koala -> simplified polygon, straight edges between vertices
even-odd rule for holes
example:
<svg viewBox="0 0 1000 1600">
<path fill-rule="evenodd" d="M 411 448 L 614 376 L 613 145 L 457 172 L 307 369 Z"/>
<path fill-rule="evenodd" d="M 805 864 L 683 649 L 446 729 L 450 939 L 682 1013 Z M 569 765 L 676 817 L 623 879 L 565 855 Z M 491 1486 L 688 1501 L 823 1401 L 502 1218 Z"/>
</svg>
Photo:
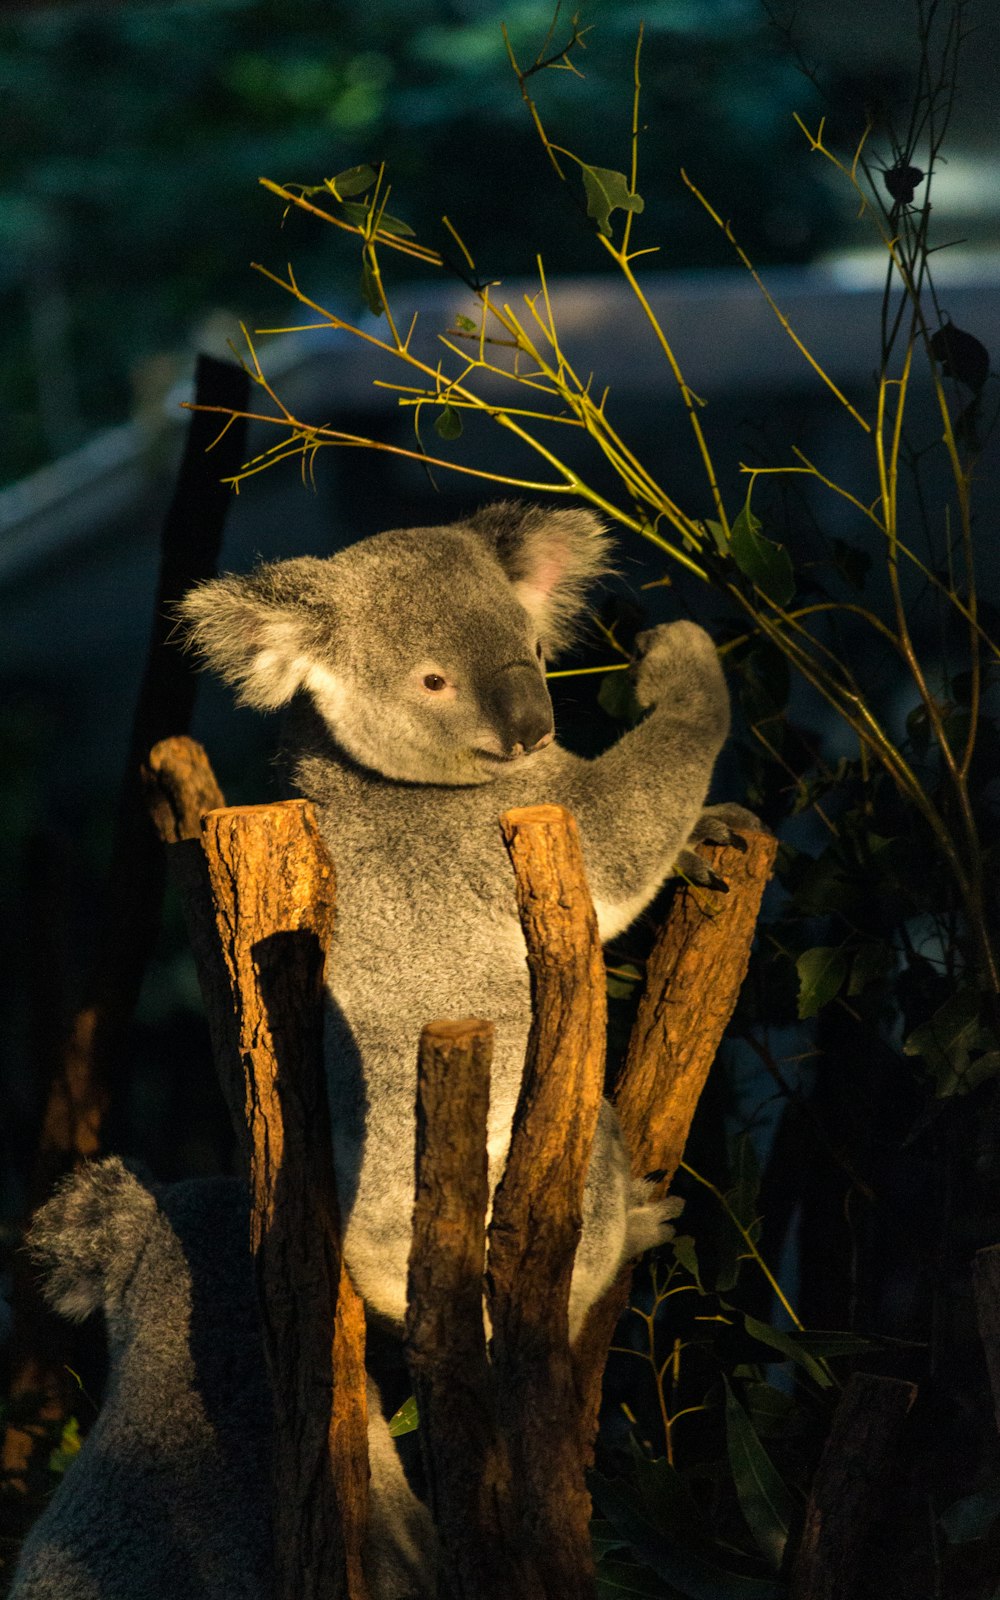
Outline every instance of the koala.
<svg viewBox="0 0 1000 1600">
<path fill-rule="evenodd" d="M 108 1325 L 109 1375 L 102 1407 L 88 1438 L 23 1547 L 8 1600 L 270 1600 L 274 1595 L 271 1520 L 272 1404 L 260 1333 L 249 1245 L 249 1204 L 245 1185 L 235 1179 L 206 1179 L 148 1188 L 114 1156 L 74 1172 L 35 1216 L 27 1246 L 44 1272 L 44 1293 L 55 1308 L 76 1322 L 101 1309 Z M 372 1509 L 365 1553 L 366 1572 L 377 1600 L 432 1594 L 434 1551 L 426 1511 L 408 1487 L 374 1387 L 369 1384 Z"/>
<path fill-rule="evenodd" d="M 287 708 L 286 751 L 293 788 L 312 801 L 338 876 L 338 910 L 330 959 L 325 1047 L 347 1265 L 368 1309 L 397 1327 L 403 1324 L 414 1190 L 417 1039 L 429 1019 L 481 1016 L 495 1023 L 488 1130 L 490 1185 L 502 1176 L 522 1074 L 531 1015 L 530 987 L 512 872 L 497 822 L 507 808 L 547 802 L 566 806 L 576 818 L 601 937 L 608 940 L 632 923 L 679 864 L 705 880 L 704 865 L 687 847 L 698 836 L 728 841 L 740 808 L 703 808 L 712 770 L 730 722 L 727 693 L 714 644 L 700 627 L 682 620 L 640 635 L 633 687 L 646 717 L 595 760 L 585 760 L 556 743 L 545 665 L 573 640 L 592 581 L 609 569 L 609 535 L 591 511 L 502 502 L 451 525 L 380 532 L 325 559 L 295 558 L 205 582 L 187 595 L 179 607 L 188 642 L 246 703 L 264 711 Z M 675 1201 L 653 1201 L 651 1186 L 631 1182 L 628 1156 L 614 1110 L 603 1102 L 590 1161 L 569 1305 L 570 1337 L 623 1262 L 666 1237 Z"/>
<path fill-rule="evenodd" d="M 77 1322 L 102 1309 L 107 1322 L 109 1373 L 104 1403 L 86 1441 L 24 1543 L 10 1600 L 215 1600 L 219 1595 L 250 1600 L 273 1594 L 269 1473 L 272 1406 L 259 1336 L 249 1251 L 249 1207 L 245 1188 L 235 1180 L 204 1180 L 149 1190 L 116 1157 L 78 1170 L 37 1213 L 27 1243 L 45 1273 L 44 1290 L 53 1307 Z"/>
</svg>

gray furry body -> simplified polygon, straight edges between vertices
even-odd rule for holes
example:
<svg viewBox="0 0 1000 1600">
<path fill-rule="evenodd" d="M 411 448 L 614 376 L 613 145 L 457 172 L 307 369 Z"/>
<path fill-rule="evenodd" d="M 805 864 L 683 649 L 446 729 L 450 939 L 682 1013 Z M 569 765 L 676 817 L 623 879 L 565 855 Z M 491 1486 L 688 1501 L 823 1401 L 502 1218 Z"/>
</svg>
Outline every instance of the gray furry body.
<svg viewBox="0 0 1000 1600">
<path fill-rule="evenodd" d="M 715 648 L 701 628 L 681 621 L 641 635 L 633 683 L 646 719 L 596 760 L 583 760 L 555 744 L 544 662 L 570 642 L 591 580 L 607 567 L 607 535 L 590 512 L 498 505 L 445 528 L 396 531 L 368 538 L 326 560 L 297 559 L 207 583 L 188 596 L 182 609 L 192 643 L 246 702 L 267 710 L 289 705 L 288 752 L 295 789 L 313 801 L 338 875 L 338 914 L 329 969 L 330 1016 L 326 1035 L 336 1162 L 351 1273 L 369 1308 L 397 1325 L 403 1319 L 414 1185 L 416 1049 L 421 1026 L 432 1019 L 483 1016 L 496 1024 L 489 1121 L 491 1178 L 502 1173 L 530 1023 L 530 990 L 510 868 L 497 820 L 511 806 L 554 801 L 575 814 L 603 940 L 623 930 L 648 905 L 698 830 L 712 832 L 702 813 L 713 765 L 728 728 L 728 699 Z M 604 1104 L 590 1166 L 570 1303 L 571 1333 L 625 1259 L 663 1238 L 671 1202 L 651 1204 L 632 1182 L 614 1110 Z"/>
<path fill-rule="evenodd" d="M 246 1189 L 234 1180 L 209 1180 L 150 1191 L 114 1157 L 75 1173 L 37 1215 L 28 1242 L 46 1273 L 44 1289 L 53 1306 L 75 1321 L 103 1311 L 108 1332 L 109 1372 L 103 1404 L 86 1442 L 23 1547 L 10 1600 L 259 1600 L 273 1593 L 269 1479 L 271 1404 L 259 1335 L 247 1242 L 249 1211 Z"/>
<path fill-rule="evenodd" d="M 208 1179 L 148 1188 L 114 1156 L 73 1173 L 34 1218 L 27 1243 L 43 1274 L 42 1290 L 55 1309 L 76 1322 L 100 1311 L 108 1329 L 109 1373 L 101 1408 L 84 1445 L 23 1545 L 9 1600 L 269 1600 L 275 1594 L 271 1523 L 272 1403 L 262 1344 L 248 1239 L 249 1203 L 245 1185 L 235 1179 Z M 426 1514 L 407 1484 L 373 1385 L 369 1385 L 372 1500 L 365 1565 L 376 1600 L 433 1593 L 433 1564 Z"/>
</svg>

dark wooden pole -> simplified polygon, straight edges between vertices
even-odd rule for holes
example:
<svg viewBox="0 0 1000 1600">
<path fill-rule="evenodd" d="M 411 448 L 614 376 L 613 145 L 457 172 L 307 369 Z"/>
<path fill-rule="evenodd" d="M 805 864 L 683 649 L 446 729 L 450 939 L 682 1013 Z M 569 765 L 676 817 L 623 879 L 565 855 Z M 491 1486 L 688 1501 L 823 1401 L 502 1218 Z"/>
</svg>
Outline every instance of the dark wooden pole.
<svg viewBox="0 0 1000 1600">
<path fill-rule="evenodd" d="M 501 1423 L 510 1447 L 526 1559 L 536 1566 L 545 1594 L 565 1600 L 592 1600 L 595 1583 L 589 1536 L 590 1504 L 584 1481 L 578 1406 L 568 1342 L 568 1300 L 574 1256 L 581 1229 L 583 1190 L 603 1086 L 606 1032 L 606 994 L 603 958 L 574 819 L 560 806 L 539 806 L 508 811 L 500 821 L 514 871 L 532 986 L 533 1020 L 505 1172 L 496 1192 L 489 1235 L 488 1286 Z"/>
<path fill-rule="evenodd" d="M 420 1417 L 420 1436 L 429 1485 L 431 1510 L 441 1543 L 445 1587 L 449 1600 L 544 1600 L 543 1592 L 523 1562 L 519 1548 L 509 1449 L 498 1429 L 494 1382 L 487 1355 L 483 1310 L 486 1214 L 488 1198 L 486 1141 L 493 1028 L 489 1022 L 433 1022 L 423 1029 L 420 1040 L 417 1115 L 417 1188 L 409 1271 L 406 1351 Z"/>
<path fill-rule="evenodd" d="M 997 1426 L 1000 1431 L 1000 1245 L 994 1245 L 978 1250 L 973 1263 L 973 1280 L 978 1328 L 987 1364 Z"/>
<path fill-rule="evenodd" d="M 898 1436 L 917 1392 L 915 1385 L 897 1379 L 855 1372 L 848 1380 L 838 1405 L 809 1497 L 804 1528 L 791 1577 L 790 1600 L 851 1600 L 864 1551 L 864 1539 L 884 1501 Z"/>
</svg>

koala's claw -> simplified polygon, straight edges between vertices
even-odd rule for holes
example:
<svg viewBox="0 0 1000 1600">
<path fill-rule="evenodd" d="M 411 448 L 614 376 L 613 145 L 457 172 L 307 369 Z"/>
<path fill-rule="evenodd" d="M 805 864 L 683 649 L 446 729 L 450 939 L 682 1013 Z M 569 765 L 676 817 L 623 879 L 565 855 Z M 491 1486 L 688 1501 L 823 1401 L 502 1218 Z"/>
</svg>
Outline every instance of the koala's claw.
<svg viewBox="0 0 1000 1600">
<path fill-rule="evenodd" d="M 721 893 L 729 893 L 728 883 L 707 864 L 700 855 L 689 849 L 682 849 L 678 854 L 674 863 L 675 874 L 700 887 L 708 888 Z"/>
<path fill-rule="evenodd" d="M 656 1180 L 649 1177 L 632 1181 L 629 1209 L 627 1215 L 627 1227 L 624 1259 L 633 1259 L 648 1250 L 669 1241 L 676 1233 L 672 1223 L 684 1208 L 684 1199 L 673 1194 L 659 1199 L 656 1195 Z"/>
<path fill-rule="evenodd" d="M 734 847 L 744 854 L 747 848 L 744 832 L 768 832 L 757 816 L 746 808 L 734 803 L 724 803 L 704 808 L 697 820 L 687 842 L 689 846 L 702 841 Z"/>
</svg>

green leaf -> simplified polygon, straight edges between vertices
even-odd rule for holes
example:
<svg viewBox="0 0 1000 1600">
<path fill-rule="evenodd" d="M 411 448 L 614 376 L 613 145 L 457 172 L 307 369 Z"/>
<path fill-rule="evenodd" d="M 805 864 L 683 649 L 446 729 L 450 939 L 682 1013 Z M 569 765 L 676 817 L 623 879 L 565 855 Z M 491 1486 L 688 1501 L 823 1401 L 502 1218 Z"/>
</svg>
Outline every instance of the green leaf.
<svg viewBox="0 0 1000 1600">
<path fill-rule="evenodd" d="M 81 1449 L 82 1443 L 80 1436 L 78 1418 L 70 1417 L 63 1426 L 58 1445 L 51 1451 L 48 1462 L 49 1470 L 58 1474 L 64 1473 Z"/>
<path fill-rule="evenodd" d="M 640 719 L 642 714 L 635 696 L 632 674 L 628 671 L 617 670 L 607 672 L 602 678 L 597 697 L 599 706 L 609 717 L 633 727 Z"/>
<path fill-rule="evenodd" d="M 806 1370 L 816 1383 L 825 1388 L 830 1387 L 833 1381 L 810 1352 L 799 1343 L 797 1336 L 785 1331 L 778 1330 L 746 1313 L 743 1320 L 746 1331 L 754 1339 L 780 1352 L 782 1356 L 795 1362 Z"/>
<path fill-rule="evenodd" d="M 783 1437 L 793 1430 L 796 1417 L 796 1402 L 792 1395 L 755 1377 L 744 1384 L 743 1390 L 745 1407 L 751 1423 L 759 1437 Z M 734 1371 L 733 1376 L 740 1375 Z"/>
<path fill-rule="evenodd" d="M 460 437 L 463 431 L 463 424 L 459 412 L 447 402 L 434 423 L 434 430 L 442 440 L 453 441 Z"/>
<path fill-rule="evenodd" d="M 627 1600 L 631 1597 L 637 1597 L 641 1600 L 651 1597 L 655 1600 L 675 1600 L 678 1592 L 675 1588 L 665 1585 L 663 1581 L 647 1568 L 619 1561 L 600 1560 L 595 1572 L 597 1600 Z"/>
<path fill-rule="evenodd" d="M 399 1408 L 389 1420 L 388 1427 L 391 1437 L 398 1437 L 417 1430 L 419 1423 L 419 1417 L 417 1403 L 414 1396 L 410 1396 Z"/>
<path fill-rule="evenodd" d="M 818 1358 L 833 1358 L 867 1353 L 879 1346 L 879 1340 L 849 1331 L 829 1330 L 811 1330 L 795 1334 L 795 1340 L 799 1348 Z"/>
<path fill-rule="evenodd" d="M 475 321 L 467 315 L 461 314 L 457 314 L 455 318 L 456 327 L 461 331 L 469 333 L 473 333 L 477 331 L 477 325 Z"/>
<path fill-rule="evenodd" d="M 740 1224 L 751 1233 L 757 1220 L 756 1205 L 761 1178 L 760 1170 L 752 1139 L 744 1132 L 732 1141 L 730 1151 L 730 1187 L 725 1197 Z M 716 1255 L 714 1286 L 717 1293 L 726 1294 L 735 1288 L 747 1249 L 745 1238 L 727 1214 L 721 1210 L 717 1213 L 714 1227 Z"/>
<path fill-rule="evenodd" d="M 949 1543 L 962 1544 L 974 1542 L 985 1538 L 1000 1513 L 1000 1489 L 992 1487 L 961 1498 L 954 1502 L 941 1514 L 939 1521 Z"/>
<path fill-rule="evenodd" d="M 904 1042 L 904 1054 L 923 1057 L 935 1082 L 935 1093 L 940 1098 L 959 1093 L 965 1093 L 1000 1070 L 1000 1053 L 987 1047 L 991 1042 L 990 1033 L 982 1026 L 979 995 L 973 988 L 962 987 L 949 997 L 928 1022 L 913 1030 Z M 972 1060 L 975 1050 L 986 1051 Z"/>
<path fill-rule="evenodd" d="M 724 1378 L 726 1397 L 725 1407 L 727 1446 L 734 1483 L 742 1512 L 758 1547 L 775 1571 L 779 1570 L 795 1509 L 793 1498 L 772 1463 L 742 1407 L 732 1391 L 728 1378 Z"/>
<path fill-rule="evenodd" d="M 644 201 L 638 193 L 630 192 L 626 176 L 620 172 L 581 163 L 581 171 L 587 198 L 587 214 L 596 220 L 600 232 L 607 237 L 611 236 L 610 217 L 612 211 L 619 209 L 638 214 L 644 210 Z"/>
<path fill-rule="evenodd" d="M 814 947 L 803 952 L 795 962 L 799 979 L 798 1018 L 804 1020 L 815 1015 L 838 994 L 847 976 L 847 960 L 841 950 L 835 947 Z"/>
<path fill-rule="evenodd" d="M 854 955 L 847 990 L 848 997 L 858 996 L 872 983 L 883 981 L 891 976 L 896 967 L 896 955 L 887 943 L 869 943 L 859 946 Z"/>
<path fill-rule="evenodd" d="M 595 1473 L 589 1478 L 594 1501 L 602 1513 L 624 1538 L 640 1560 L 689 1600 L 783 1600 L 785 1588 L 771 1581 L 748 1578 L 722 1568 L 673 1536 L 667 1536 L 636 1504 L 626 1485 L 619 1480 L 611 1481 Z"/>
<path fill-rule="evenodd" d="M 731 554 L 724 527 L 720 522 L 714 519 L 704 519 L 703 525 L 713 538 L 718 552 L 721 556 L 727 557 Z"/>
<path fill-rule="evenodd" d="M 711 1548 L 711 1531 L 703 1516 L 700 1508 L 683 1477 L 664 1456 L 652 1461 L 633 1436 L 630 1440 L 630 1451 L 634 1475 L 643 1508 L 656 1526 L 678 1537 L 682 1543 L 700 1547 L 703 1554 L 708 1554 Z"/>
<path fill-rule="evenodd" d="M 620 1550 L 628 1544 L 620 1535 L 616 1535 L 607 1521 L 594 1517 L 590 1523 L 590 1534 L 592 1550 L 597 1561 L 601 1560 L 610 1553 Z"/>
<path fill-rule="evenodd" d="M 606 985 L 608 996 L 615 999 L 629 999 L 634 993 L 636 984 L 642 981 L 643 974 L 640 969 L 629 963 L 621 963 L 616 966 L 615 972 L 607 971 L 606 976 Z"/>
<path fill-rule="evenodd" d="M 786 549 L 781 545 L 761 535 L 762 522 L 750 511 L 749 498 L 731 527 L 729 548 L 733 558 L 741 571 L 755 584 L 757 588 L 777 605 L 786 606 L 794 594 L 795 582 L 791 561 Z"/>
<path fill-rule="evenodd" d="M 339 202 L 351 196 L 362 193 L 375 182 L 377 174 L 371 166 L 365 164 L 348 168 L 334 177 L 325 180 L 324 186 Z"/>
<path fill-rule="evenodd" d="M 383 211 L 378 218 L 378 231 L 391 235 L 409 237 L 415 236 L 413 228 L 401 220 Z M 371 214 L 371 207 L 366 203 L 344 202 L 342 209 L 343 218 L 359 227 L 367 227 Z"/>
<path fill-rule="evenodd" d="M 671 1245 L 675 1257 L 694 1280 L 700 1292 L 705 1293 L 701 1280 L 694 1237 L 687 1235 L 679 1235 L 672 1238 Z"/>
<path fill-rule="evenodd" d="M 384 310 L 382 298 L 377 279 L 366 254 L 363 256 L 360 283 L 361 295 L 370 311 L 376 316 L 381 316 Z"/>
<path fill-rule="evenodd" d="M 751 1230 L 757 1218 L 757 1203 L 762 1177 L 760 1165 L 752 1135 L 743 1131 L 732 1141 L 731 1162 L 731 1171 L 733 1186 L 727 1196 L 731 1208 L 744 1228 Z"/>
</svg>

